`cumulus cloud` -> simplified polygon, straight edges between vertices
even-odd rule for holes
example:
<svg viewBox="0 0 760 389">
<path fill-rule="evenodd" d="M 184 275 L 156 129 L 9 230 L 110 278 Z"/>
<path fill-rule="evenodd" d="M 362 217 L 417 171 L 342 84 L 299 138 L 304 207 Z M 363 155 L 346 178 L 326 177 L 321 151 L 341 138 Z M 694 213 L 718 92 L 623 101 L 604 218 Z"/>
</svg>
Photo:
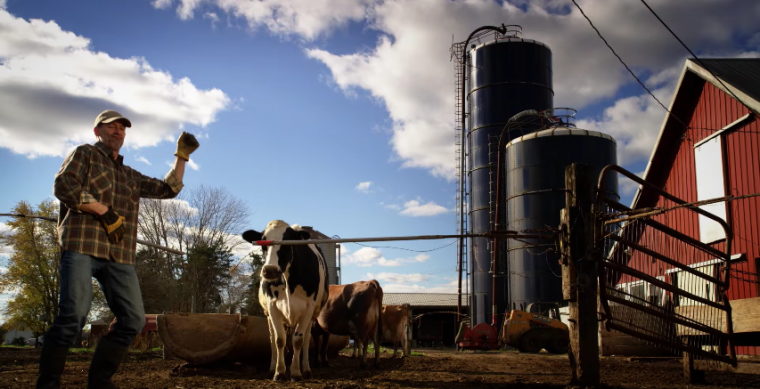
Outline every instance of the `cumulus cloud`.
<svg viewBox="0 0 760 389">
<path fill-rule="evenodd" d="M 346 254 L 342 257 L 349 263 L 361 267 L 368 267 L 373 265 L 381 258 L 383 258 L 381 251 L 374 248 L 368 247 L 362 247 L 362 248 L 350 254 Z"/>
<path fill-rule="evenodd" d="M 208 19 L 211 21 L 212 29 L 214 29 L 216 28 L 216 24 L 219 20 L 219 18 L 217 14 L 213 12 L 206 12 L 203 17 L 204 19 Z"/>
<path fill-rule="evenodd" d="M 370 247 L 363 247 L 355 252 L 349 253 L 344 244 L 341 249 L 343 258 L 351 264 L 361 267 L 370 267 L 376 265 L 386 267 L 396 267 L 412 263 L 419 263 L 427 261 L 431 256 L 422 253 L 411 258 L 403 258 L 389 259 L 385 258 L 380 250 Z M 390 273 L 380 273 L 383 274 L 392 274 Z"/>
<path fill-rule="evenodd" d="M 327 66 L 336 87 L 354 97 L 362 90 L 384 105 L 391 120 L 391 143 L 395 159 L 403 166 L 426 169 L 436 176 L 453 179 L 455 175 L 453 73 L 449 50 L 452 35 L 455 41 L 462 41 L 477 27 L 519 20 L 525 37 L 546 43 L 553 51 L 555 105 L 580 108 L 615 96 L 633 80 L 568 0 L 515 0 L 511 2 L 491 0 L 268 0 L 154 0 L 154 7 L 167 8 L 173 3 L 180 18 L 189 18 L 202 6 L 218 9 L 233 17 L 243 18 L 252 29 L 264 28 L 277 35 L 299 38 L 306 43 L 305 55 Z M 711 53 L 721 56 L 739 50 L 743 37 L 751 43 L 759 41 L 756 24 L 760 11 L 760 4 L 737 0 L 696 0 L 684 1 L 653 0 L 649 3 L 698 54 Z M 615 49 L 639 75 L 655 74 L 683 59 L 684 51 L 642 4 L 636 2 L 589 0 L 578 0 L 580 4 Z M 612 103 L 602 118 L 589 118 L 586 122 L 599 122 L 597 127 L 617 134 L 622 162 L 645 159 L 652 142 L 651 132 L 657 132 L 665 112 L 640 96 Z M 352 22 L 359 22 L 380 35 L 373 48 L 338 54 L 320 47 L 314 39 Z M 611 126 L 633 117 L 639 121 L 638 128 Z M 667 97 L 668 89 L 660 85 L 658 93 Z"/>
<path fill-rule="evenodd" d="M 383 291 L 386 293 L 456 293 L 457 291 L 458 281 L 453 281 L 451 282 L 442 284 L 426 285 L 421 285 L 418 283 L 392 283 L 382 284 Z"/>
<path fill-rule="evenodd" d="M 621 197 L 633 195 L 639 187 L 640 185 L 624 176 L 618 175 L 619 190 Z M 635 174 L 640 177 L 643 177 L 644 171 Z"/>
<path fill-rule="evenodd" d="M 415 217 L 427 217 L 434 216 L 445 213 L 449 212 L 450 210 L 431 201 L 424 204 L 417 200 L 412 200 L 404 203 L 403 208 L 400 213 L 401 215 Z"/>
<path fill-rule="evenodd" d="M 10 258 L 14 251 L 12 246 L 8 245 L 0 244 L 0 257 L 3 257 Z M 0 222 L 0 236 L 11 232 L 12 230 L 7 224 Z"/>
<path fill-rule="evenodd" d="M 148 165 L 152 165 L 152 164 L 148 159 L 143 156 L 139 156 L 135 158 L 136 160 L 147 164 Z"/>
<path fill-rule="evenodd" d="M 366 182 L 360 182 L 354 189 L 360 193 L 364 193 L 365 194 L 370 193 L 370 188 L 372 184 L 371 180 Z"/>
<path fill-rule="evenodd" d="M 244 19 L 252 30 L 265 28 L 275 34 L 286 36 L 293 35 L 301 36 L 308 41 L 327 34 L 334 29 L 345 25 L 353 21 L 359 21 L 365 18 L 371 4 L 376 1 L 370 0 L 260 0 L 256 1 L 242 0 L 154 0 L 153 6 L 157 8 L 168 8 L 173 4 L 177 4 L 176 13 L 182 20 L 193 19 L 195 11 L 204 4 L 217 7 L 232 16 Z"/>
<path fill-rule="evenodd" d="M 195 162 L 194 160 L 190 159 L 187 163 L 189 167 L 196 171 L 200 169 L 200 165 Z"/>
<path fill-rule="evenodd" d="M 35 19 L 27 21 L 0 9 L 0 29 L 3 33 L 0 42 L 0 95 L 0 146 L 30 157 L 45 156 L 63 156 L 76 144 L 94 141 L 93 122 L 98 113 L 106 109 L 115 109 L 131 119 L 133 125 L 125 141 L 125 147 L 134 149 L 157 144 L 171 138 L 183 125 L 205 126 L 214 121 L 218 113 L 231 105 L 231 99 L 219 89 L 203 90 L 196 88 L 188 78 L 175 79 L 167 72 L 153 69 L 144 58 L 115 58 L 105 53 L 92 50 L 89 39 L 64 30 L 54 22 Z M 55 126 L 50 125 L 50 117 L 56 117 Z M 153 3 L 161 6 L 166 3 L 159 0 Z M 47 115 L 38 115 L 43 110 Z"/>
<path fill-rule="evenodd" d="M 379 281 L 386 281 L 390 283 L 411 283 L 428 282 L 429 276 L 417 273 L 406 274 L 396 273 L 380 273 L 375 275 L 372 273 L 368 273 L 367 276 L 371 279 L 376 279 Z"/>
</svg>

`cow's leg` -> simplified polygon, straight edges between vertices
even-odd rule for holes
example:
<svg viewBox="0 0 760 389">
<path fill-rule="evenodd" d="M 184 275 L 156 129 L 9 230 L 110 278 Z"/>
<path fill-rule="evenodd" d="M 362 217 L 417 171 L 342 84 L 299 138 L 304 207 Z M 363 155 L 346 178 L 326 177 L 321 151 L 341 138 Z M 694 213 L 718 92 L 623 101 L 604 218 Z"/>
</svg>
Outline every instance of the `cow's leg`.
<svg viewBox="0 0 760 389">
<path fill-rule="evenodd" d="M 322 340 L 318 352 L 320 356 L 322 366 L 327 367 L 329 366 L 328 356 L 327 356 L 329 340 L 330 334 L 325 331 L 321 336 Z"/>
<path fill-rule="evenodd" d="M 270 367 L 269 372 L 274 375 L 276 367 L 277 361 L 276 332 L 273 325 L 271 316 L 268 316 L 267 319 L 269 329 L 270 339 L 270 346 L 271 352 L 270 363 Z"/>
<path fill-rule="evenodd" d="M 374 367 L 379 367 L 380 350 L 381 346 L 380 345 L 381 336 L 378 335 L 378 331 L 377 330 L 371 335 L 375 349 Z"/>
<path fill-rule="evenodd" d="M 396 356 L 398 348 L 398 343 L 399 343 L 398 339 L 394 338 L 393 341 L 394 348 L 393 353 L 391 358 L 396 358 Z"/>
<path fill-rule="evenodd" d="M 310 328 L 312 319 L 309 319 L 307 325 L 303 329 L 302 361 L 302 365 L 301 369 L 303 378 L 306 379 L 312 378 L 312 374 L 310 365 L 309 354 L 309 346 L 311 338 L 311 333 Z M 320 352 L 317 348 L 316 353 Z M 300 325 L 298 330 L 300 331 Z"/>
<path fill-rule="evenodd" d="M 308 341 L 307 335 L 309 332 L 311 322 L 313 314 L 313 305 L 310 310 L 303 313 L 294 327 L 293 338 L 293 357 L 290 369 L 291 379 L 293 381 L 299 381 L 303 380 L 303 377 L 301 369 L 301 363 L 308 369 L 308 373 L 311 374 L 308 358 L 308 343 L 304 343 Z M 304 360 L 301 361 L 301 356 L 302 348 Z"/>
<path fill-rule="evenodd" d="M 273 381 L 280 381 L 285 380 L 286 367 L 284 358 L 285 354 L 285 346 L 287 335 L 284 326 L 284 320 L 280 311 L 272 304 L 269 309 L 272 326 L 274 330 L 275 345 L 277 354 L 275 371 Z"/>
<path fill-rule="evenodd" d="M 361 342 L 361 347 L 359 351 L 361 353 L 360 358 L 361 362 L 359 367 L 364 368 L 367 366 L 367 351 L 369 342 L 369 338 L 367 337 L 362 337 L 367 339 Z"/>
<path fill-rule="evenodd" d="M 352 349 L 352 353 L 350 357 L 351 358 L 353 359 L 356 358 L 357 350 L 358 346 L 358 342 L 355 338 L 353 344 Z"/>
</svg>

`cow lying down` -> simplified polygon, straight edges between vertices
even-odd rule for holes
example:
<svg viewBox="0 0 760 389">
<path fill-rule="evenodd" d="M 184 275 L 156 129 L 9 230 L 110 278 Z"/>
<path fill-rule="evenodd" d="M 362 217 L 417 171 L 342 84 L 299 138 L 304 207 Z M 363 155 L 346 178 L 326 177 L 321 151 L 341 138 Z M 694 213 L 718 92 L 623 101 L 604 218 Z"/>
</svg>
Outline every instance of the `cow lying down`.
<svg viewBox="0 0 760 389">
<path fill-rule="evenodd" d="M 285 246 L 281 245 L 263 246 L 264 262 L 261 272 L 262 279 L 259 291 L 259 301 L 268 320 L 270 336 L 271 355 L 270 372 L 274 374 L 273 381 L 285 380 L 285 345 L 287 337 L 286 327 L 292 331 L 293 358 L 290 369 L 291 381 L 297 381 L 311 377 L 308 354 L 312 323 L 320 313 L 327 299 L 327 274 L 326 263 L 321 252 L 315 245 Z M 252 243 L 261 240 L 296 240 L 309 239 L 309 233 L 301 230 L 298 225 L 289 226 L 285 221 L 276 220 L 269 223 L 263 233 L 252 230 L 247 231 L 242 234 L 245 240 Z"/>
</svg>

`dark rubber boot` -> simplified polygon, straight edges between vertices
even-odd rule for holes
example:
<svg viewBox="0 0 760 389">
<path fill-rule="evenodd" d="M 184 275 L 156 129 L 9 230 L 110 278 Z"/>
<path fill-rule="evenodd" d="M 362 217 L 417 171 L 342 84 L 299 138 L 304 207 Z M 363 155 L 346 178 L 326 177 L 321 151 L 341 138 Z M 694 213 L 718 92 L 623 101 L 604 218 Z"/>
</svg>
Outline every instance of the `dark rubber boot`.
<svg viewBox="0 0 760 389">
<path fill-rule="evenodd" d="M 38 380 L 36 386 L 37 389 L 57 389 L 60 387 L 61 375 L 63 371 L 68 353 L 68 346 L 55 345 L 52 341 L 43 343 L 40 359 Z"/>
<path fill-rule="evenodd" d="M 115 385 L 111 383 L 111 378 L 115 373 L 128 351 L 128 347 L 112 341 L 104 337 L 99 340 L 98 344 L 91 363 L 88 379 L 88 389 L 118 389 Z"/>
</svg>

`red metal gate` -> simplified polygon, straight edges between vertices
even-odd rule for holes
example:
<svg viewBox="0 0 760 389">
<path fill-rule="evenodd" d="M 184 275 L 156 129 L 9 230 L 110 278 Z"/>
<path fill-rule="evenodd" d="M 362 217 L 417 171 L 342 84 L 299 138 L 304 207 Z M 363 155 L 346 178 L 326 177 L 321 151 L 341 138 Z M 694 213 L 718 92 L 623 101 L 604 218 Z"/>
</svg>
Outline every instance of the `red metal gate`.
<svg viewBox="0 0 760 389">
<path fill-rule="evenodd" d="M 732 334 L 731 309 L 727 296 L 729 285 L 731 243 L 732 233 L 725 221 L 658 188 L 616 165 L 604 167 L 600 175 L 598 189 L 604 188 L 607 180 L 617 179 L 619 173 L 661 197 L 660 207 L 632 210 L 598 190 L 595 208 L 597 237 L 595 250 L 603 250 L 599 278 L 600 311 L 605 329 L 615 331 L 638 338 L 652 345 L 669 349 L 675 353 L 683 352 L 696 359 L 714 360 L 736 365 L 736 354 L 731 340 Z M 723 251 L 665 225 L 668 217 L 695 216 L 688 213 L 696 213 L 714 221 L 722 227 L 726 237 Z"/>
</svg>

